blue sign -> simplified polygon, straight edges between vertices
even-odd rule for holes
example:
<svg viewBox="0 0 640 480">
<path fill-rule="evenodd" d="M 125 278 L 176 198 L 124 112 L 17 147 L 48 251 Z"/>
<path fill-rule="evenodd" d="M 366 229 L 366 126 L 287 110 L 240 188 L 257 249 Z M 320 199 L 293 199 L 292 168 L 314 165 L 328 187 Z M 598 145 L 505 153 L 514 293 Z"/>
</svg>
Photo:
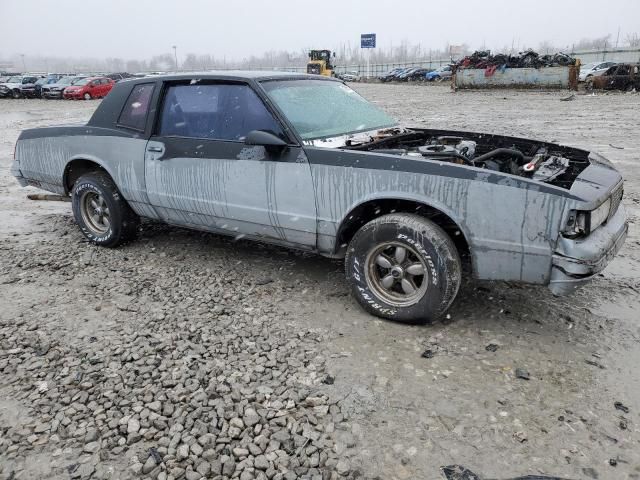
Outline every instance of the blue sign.
<svg viewBox="0 0 640 480">
<path fill-rule="evenodd" d="M 375 33 L 372 33 L 368 34 L 361 34 L 361 48 L 376 48 L 376 35 Z"/>
</svg>

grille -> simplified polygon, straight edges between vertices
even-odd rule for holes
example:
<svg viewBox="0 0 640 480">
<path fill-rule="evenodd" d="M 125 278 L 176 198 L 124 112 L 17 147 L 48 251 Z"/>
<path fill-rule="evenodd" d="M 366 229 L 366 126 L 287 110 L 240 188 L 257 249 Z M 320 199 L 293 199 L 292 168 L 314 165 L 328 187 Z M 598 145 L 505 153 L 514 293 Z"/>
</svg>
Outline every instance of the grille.
<svg viewBox="0 0 640 480">
<path fill-rule="evenodd" d="M 614 192 L 611 197 L 611 204 L 608 219 L 610 219 L 617 211 L 622 200 L 623 196 L 623 185 L 621 184 Z"/>
</svg>

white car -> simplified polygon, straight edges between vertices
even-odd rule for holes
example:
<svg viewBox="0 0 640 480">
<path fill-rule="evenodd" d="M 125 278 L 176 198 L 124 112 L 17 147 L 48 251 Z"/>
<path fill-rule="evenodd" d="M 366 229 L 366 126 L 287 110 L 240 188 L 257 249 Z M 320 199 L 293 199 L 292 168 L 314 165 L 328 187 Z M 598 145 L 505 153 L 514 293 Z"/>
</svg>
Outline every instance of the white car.
<svg viewBox="0 0 640 480">
<path fill-rule="evenodd" d="M 589 77 L 602 75 L 606 70 L 612 66 L 616 65 L 616 62 L 606 61 L 608 62 L 596 62 L 581 66 L 579 74 L 579 81 L 582 82 L 586 81 Z"/>
<path fill-rule="evenodd" d="M 340 77 L 342 80 L 352 82 L 356 82 L 360 81 L 360 75 L 356 72 L 347 72 L 343 74 Z"/>
</svg>

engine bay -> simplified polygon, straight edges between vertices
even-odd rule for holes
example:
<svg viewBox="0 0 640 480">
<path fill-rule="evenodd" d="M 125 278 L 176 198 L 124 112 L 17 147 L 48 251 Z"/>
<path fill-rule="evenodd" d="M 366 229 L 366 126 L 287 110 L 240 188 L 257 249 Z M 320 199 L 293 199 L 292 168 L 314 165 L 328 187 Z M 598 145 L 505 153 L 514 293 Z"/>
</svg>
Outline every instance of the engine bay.
<svg viewBox="0 0 640 480">
<path fill-rule="evenodd" d="M 440 130 L 390 128 L 364 136 L 355 136 L 347 140 L 343 148 L 353 150 L 361 150 L 454 163 L 519 176 L 569 189 L 578 175 L 589 165 L 588 152 L 573 148 L 550 143 L 512 137 L 466 132 L 459 132 Z"/>
</svg>

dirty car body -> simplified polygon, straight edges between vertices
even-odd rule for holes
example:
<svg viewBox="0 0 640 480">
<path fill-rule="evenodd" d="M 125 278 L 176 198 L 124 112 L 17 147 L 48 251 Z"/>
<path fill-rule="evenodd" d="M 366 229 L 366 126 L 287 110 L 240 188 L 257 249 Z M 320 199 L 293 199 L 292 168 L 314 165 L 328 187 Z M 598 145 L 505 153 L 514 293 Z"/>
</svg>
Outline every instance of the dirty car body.
<svg viewBox="0 0 640 480">
<path fill-rule="evenodd" d="M 633 64 L 625 63 L 612 66 L 599 76 L 588 79 L 587 88 L 592 89 L 621 90 L 631 91 L 640 89 L 640 64 Z"/>
<path fill-rule="evenodd" d="M 401 315 L 419 292 L 426 294 L 455 269 L 455 257 L 469 258 L 474 278 L 548 285 L 555 294 L 567 294 L 602 270 L 623 245 L 628 227 L 622 203 L 623 178 L 607 160 L 592 152 L 534 140 L 469 132 L 401 127 L 338 80 L 307 75 L 257 72 L 227 72 L 165 76 L 122 81 L 115 86 L 86 125 L 28 129 L 19 136 L 12 172 L 22 186 L 32 185 L 61 195 L 75 194 L 86 175 L 95 171 L 113 181 L 114 198 L 127 204 L 135 215 L 195 229 L 275 243 L 335 257 L 347 256 L 347 274 L 362 305 L 377 316 L 414 321 L 420 312 Z M 440 306 L 427 317 L 442 315 L 457 293 L 458 285 L 449 286 Z M 446 243 L 456 246 L 446 259 L 438 258 L 438 247 Z M 104 216 L 105 208 L 89 207 L 89 218 Z M 429 243 L 424 238 L 430 227 L 438 239 Z M 386 228 L 392 236 L 381 242 Z M 362 260 L 371 263 L 363 273 Z M 353 244 L 366 237 L 365 246 Z M 82 230 L 91 240 L 99 237 Z"/>
</svg>

